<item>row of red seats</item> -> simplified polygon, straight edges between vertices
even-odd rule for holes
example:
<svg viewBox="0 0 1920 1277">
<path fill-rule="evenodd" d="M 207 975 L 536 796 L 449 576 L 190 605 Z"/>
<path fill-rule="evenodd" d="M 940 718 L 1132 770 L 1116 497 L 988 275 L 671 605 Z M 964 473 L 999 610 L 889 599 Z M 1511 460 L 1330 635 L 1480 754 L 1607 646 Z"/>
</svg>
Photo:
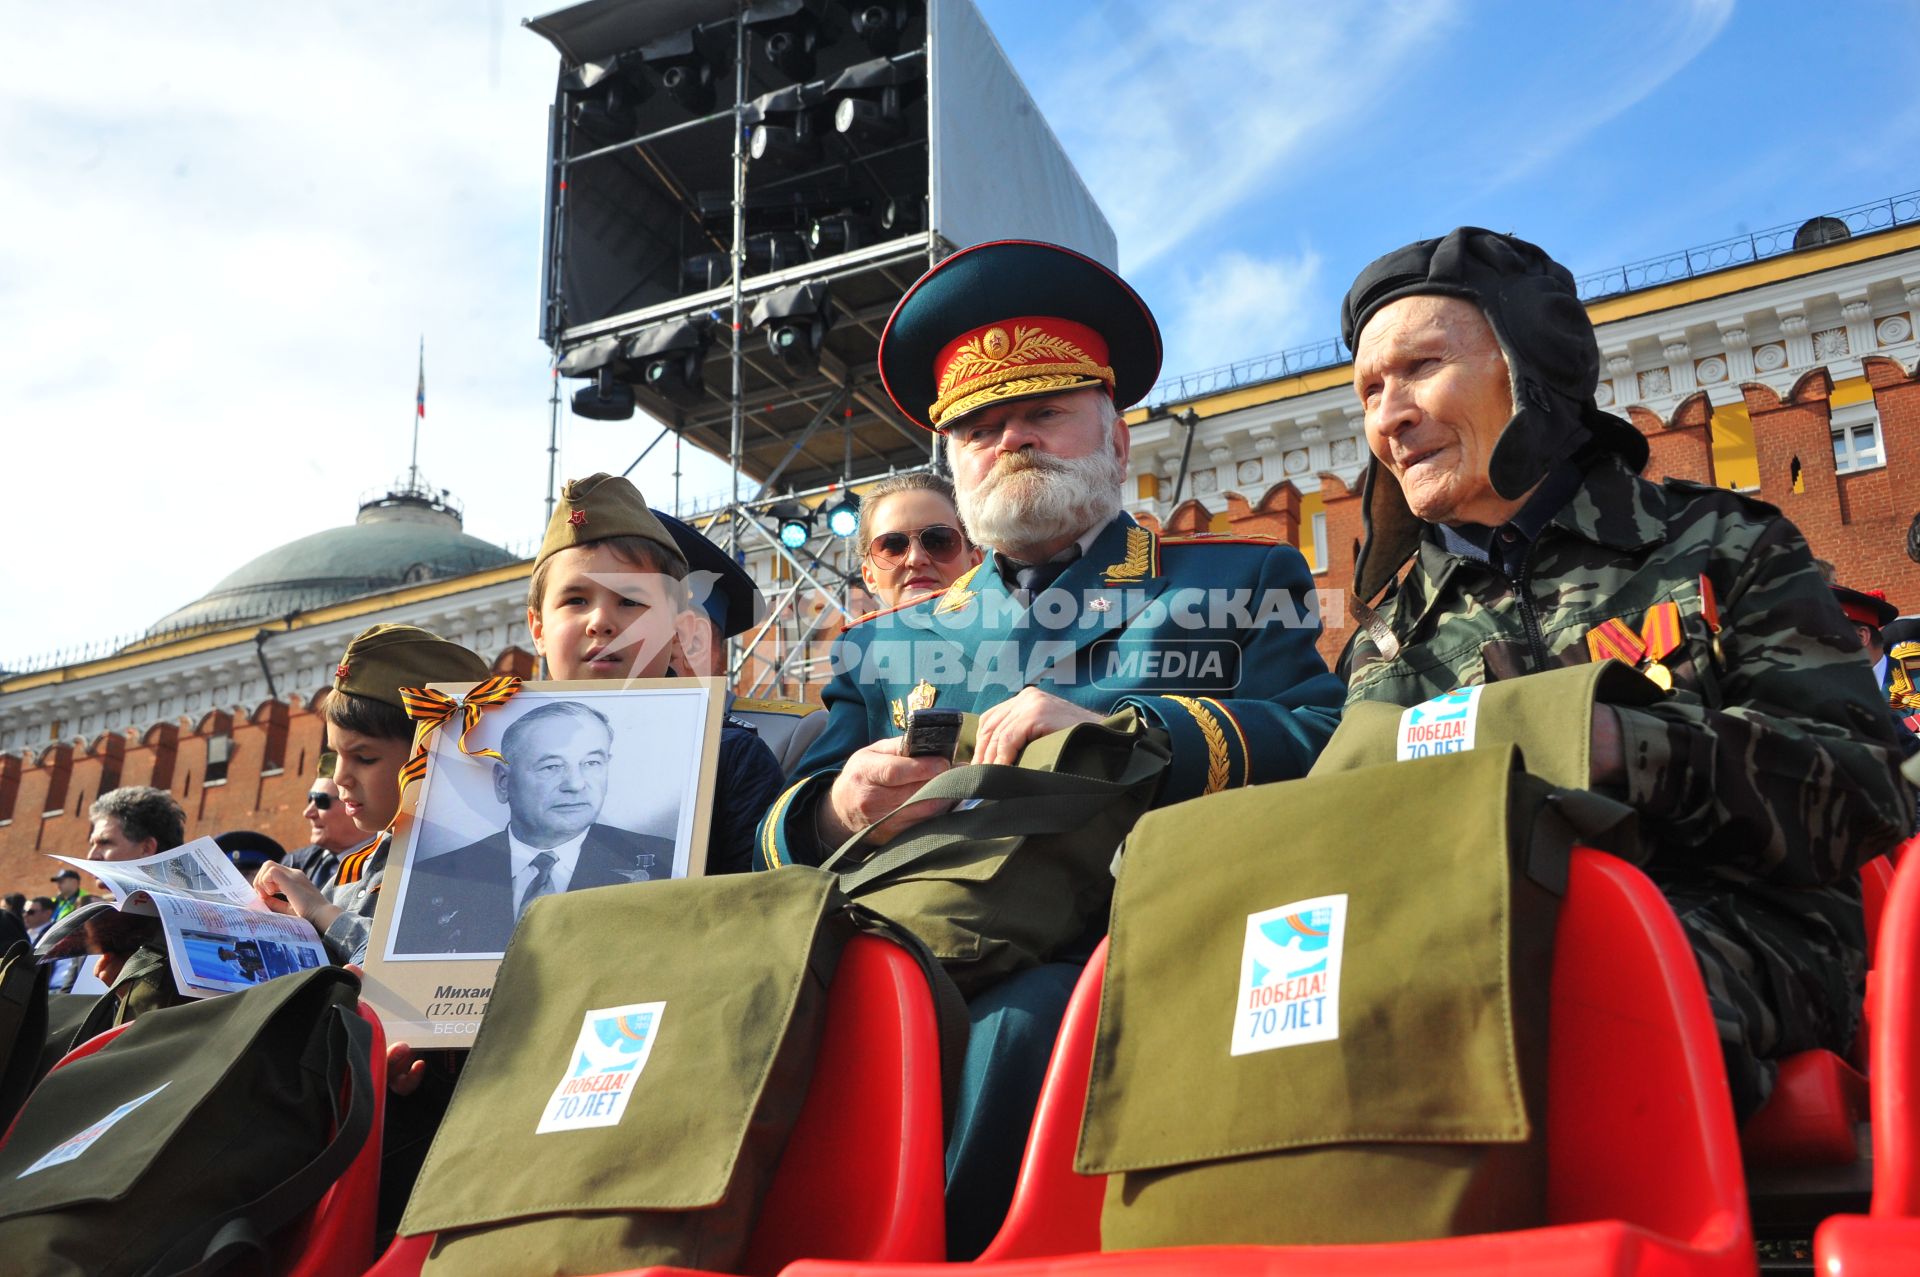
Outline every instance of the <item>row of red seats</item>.
<svg viewBox="0 0 1920 1277">
<path fill-rule="evenodd" d="M 1576 851 L 1556 947 L 1549 1057 L 1549 1226 L 1520 1232 L 1393 1245 L 1322 1247 L 1210 1247 L 1099 1254 L 1099 1216 L 1105 1181 L 1072 1172 L 1104 972 L 1104 944 L 1089 963 L 1061 1026 L 1008 1220 L 973 1270 L 981 1277 L 1129 1277 L 1190 1271 L 1457 1274 L 1497 1270 L 1603 1274 L 1751 1274 L 1756 1266 L 1745 1169 L 1710 1014 L 1698 979 L 1688 944 L 1663 896 L 1638 870 L 1601 852 Z M 798 1277 L 934 1277 L 944 1271 L 942 1139 L 935 1022 L 924 983 L 911 959 L 887 941 L 864 937 L 852 941 L 830 995 L 827 1030 L 813 1086 L 749 1249 L 745 1273 Z M 1876 971 L 1868 996 L 1875 1183 L 1870 1215 L 1829 1219 L 1817 1241 L 1825 1273 L 1920 1272 L 1920 873 L 1917 856 L 1892 882 L 1876 868 L 1867 872 Z M 1841 1158 L 1862 1112 L 1858 1074 L 1825 1052 L 1789 1060 L 1776 1099 L 1745 1129 L 1748 1162 Z M 288 1271 L 307 1277 L 415 1274 L 433 1237 L 400 1238 L 370 1270 L 379 1149 L 375 1138 L 294 1239 Z M 374 1060 L 385 1058 L 377 1021 Z M 99 1049 L 107 1034 L 67 1058 Z"/>
</svg>

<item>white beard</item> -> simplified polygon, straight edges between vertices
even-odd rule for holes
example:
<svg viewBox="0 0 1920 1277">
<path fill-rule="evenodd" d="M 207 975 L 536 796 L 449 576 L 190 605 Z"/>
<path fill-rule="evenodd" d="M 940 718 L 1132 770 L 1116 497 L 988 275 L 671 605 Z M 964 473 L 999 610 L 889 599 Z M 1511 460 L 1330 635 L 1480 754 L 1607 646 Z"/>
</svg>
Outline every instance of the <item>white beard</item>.
<svg viewBox="0 0 1920 1277">
<path fill-rule="evenodd" d="M 958 511 L 974 542 L 1020 559 L 1031 557 L 1021 552 L 1057 541 L 1076 539 L 1090 529 L 1103 526 L 1120 513 L 1126 471 L 1110 448 L 1077 458 L 1065 459 L 1023 451 L 1002 456 L 976 485 L 958 489 Z"/>
</svg>

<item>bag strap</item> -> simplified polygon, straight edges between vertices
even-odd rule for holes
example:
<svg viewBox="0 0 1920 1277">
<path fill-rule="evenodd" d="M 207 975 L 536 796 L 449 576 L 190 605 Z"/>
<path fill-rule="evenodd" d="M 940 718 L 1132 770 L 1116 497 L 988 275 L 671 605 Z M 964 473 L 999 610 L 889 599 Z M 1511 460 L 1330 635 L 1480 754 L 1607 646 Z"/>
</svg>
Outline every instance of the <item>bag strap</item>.
<svg viewBox="0 0 1920 1277">
<path fill-rule="evenodd" d="M 194 1229 L 149 1268 L 149 1277 L 194 1277 L 219 1272 L 249 1254 L 263 1272 L 270 1268 L 270 1238 L 315 1204 L 361 1152 L 371 1131 L 374 1095 L 371 1057 L 372 1031 L 359 1014 L 356 1004 L 333 1003 L 330 1008 L 332 1022 L 327 1029 L 327 1089 L 336 1135 L 308 1164 L 257 1198 Z M 342 1112 L 337 1081 L 344 1069 L 350 1084 L 346 1110 Z"/>
<path fill-rule="evenodd" d="M 860 848 L 873 829 L 910 804 L 934 800 L 992 802 L 994 807 L 969 814 L 965 838 L 1058 834 L 1081 826 L 1109 805 L 1165 770 L 1166 756 L 1153 750 L 1132 748 L 1119 777 L 1111 781 L 1064 772 L 997 764 L 972 764 L 953 768 L 928 781 L 905 803 L 852 836 L 820 867 L 842 873 L 846 890 L 893 872 L 951 844 L 956 831 L 930 831 L 891 843 L 863 863 Z"/>
<path fill-rule="evenodd" d="M 866 906 L 852 903 L 847 906 L 849 916 L 858 930 L 888 939 L 907 951 L 924 973 L 932 995 L 938 1037 L 942 1094 L 943 1136 L 950 1136 L 971 1022 L 963 996 L 948 973 L 918 934 Z"/>
<path fill-rule="evenodd" d="M 29 942 L 22 940 L 11 946 L 0 960 L 0 1130 L 13 1119 L 36 1081 L 38 1062 L 47 1037 L 46 1008 L 49 971 L 37 963 Z"/>
</svg>

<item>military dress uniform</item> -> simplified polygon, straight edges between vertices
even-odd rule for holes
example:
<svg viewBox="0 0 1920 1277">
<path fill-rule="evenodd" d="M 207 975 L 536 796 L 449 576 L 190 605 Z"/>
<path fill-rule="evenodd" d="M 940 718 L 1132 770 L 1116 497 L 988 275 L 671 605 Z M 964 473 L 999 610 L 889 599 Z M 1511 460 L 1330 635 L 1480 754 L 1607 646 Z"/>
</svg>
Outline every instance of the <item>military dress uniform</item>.
<svg viewBox="0 0 1920 1277">
<path fill-rule="evenodd" d="M 832 652 L 833 676 L 823 695 L 829 722 L 796 768 L 797 781 L 777 798 L 760 829 L 758 867 L 819 862 L 833 852 L 814 837 L 815 808 L 855 749 L 903 732 L 905 712 L 922 705 L 982 713 L 1030 685 L 1097 713 L 1132 707 L 1168 736 L 1173 755 L 1157 806 L 1237 786 L 1303 776 L 1336 727 L 1342 691 L 1313 646 L 1320 631 L 1309 572 L 1297 550 L 1259 538 L 1162 538 L 1123 514 L 1115 518 L 1045 591 L 1023 602 L 996 551 L 941 595 L 863 618 L 847 628 Z"/>
<path fill-rule="evenodd" d="M 1170 744 L 1171 760 L 1157 799 L 1164 804 L 1232 787 L 1304 775 L 1335 727 L 1342 692 L 1315 649 L 1320 627 L 1308 570 L 1296 549 L 1257 538 L 1163 538 L 1120 513 L 1043 564 L 1018 564 L 996 550 L 941 595 L 877 614 L 850 627 L 833 647 L 834 671 L 824 695 L 828 721 L 761 824 L 755 867 L 821 862 L 832 850 L 816 838 L 818 806 L 855 750 L 903 732 L 907 714 L 924 706 L 982 713 L 1031 686 L 1097 713 L 1132 707 Z M 1113 271 L 1069 249 L 1028 241 L 1000 241 L 964 248 L 925 273 L 904 295 L 883 332 L 878 367 L 889 397 L 903 416 L 931 431 L 959 427 L 970 414 L 1018 399 L 1100 389 L 1122 410 L 1148 394 L 1161 363 L 1160 331 L 1145 303 Z M 973 1258 L 1004 1214 L 1053 1038 L 1082 963 L 1060 961 L 1027 970 L 977 994 L 969 1004 L 970 1035 L 948 1151 L 948 1241 L 950 1258 Z"/>
<path fill-rule="evenodd" d="M 1866 954 L 1856 869 L 1897 841 L 1912 824 L 1913 796 L 1893 767 L 1891 734 L 1869 673 L 1796 528 L 1770 507 L 1727 491 L 1678 481 L 1647 482 L 1612 455 L 1587 464 L 1573 492 L 1529 539 L 1525 528 L 1498 530 L 1529 541 L 1505 564 L 1434 531 L 1422 539 L 1410 570 L 1380 615 L 1393 638 L 1361 632 L 1349 652 L 1349 700 L 1414 705 L 1450 690 L 1595 659 L 1589 636 L 1615 618 L 1638 630 L 1651 608 L 1672 603 L 1680 625 L 1679 646 L 1642 663 L 1671 689 L 1658 705 L 1619 709 L 1627 773 L 1625 799 L 1640 812 L 1653 857 L 1647 871 L 1674 904 L 1702 967 L 1741 1114 L 1753 1112 L 1771 1089 L 1774 1059 L 1813 1046 L 1845 1051 L 1856 1027 Z"/>
</svg>

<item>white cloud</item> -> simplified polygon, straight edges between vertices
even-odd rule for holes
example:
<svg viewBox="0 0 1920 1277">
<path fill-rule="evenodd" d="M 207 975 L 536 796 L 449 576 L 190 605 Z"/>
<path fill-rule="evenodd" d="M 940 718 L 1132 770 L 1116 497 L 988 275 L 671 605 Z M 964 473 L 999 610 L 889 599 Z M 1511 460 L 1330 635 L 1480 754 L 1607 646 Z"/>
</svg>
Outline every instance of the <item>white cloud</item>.
<svg viewBox="0 0 1920 1277">
<path fill-rule="evenodd" d="M 1110 0 L 1064 45 L 1075 50 L 1032 87 L 1118 233 L 1124 271 L 1144 270 L 1283 175 L 1288 166 L 1354 116 L 1457 18 L 1452 3 L 1397 0 L 1371 5 L 1311 5 L 1242 0 L 1213 5 L 1146 5 Z"/>
<path fill-rule="evenodd" d="M 164 6 L 129 2 L 22 9 L 0 50 L 0 412 L 7 452 L 0 490 L 14 549 L 0 557 L 0 591 L 17 623 L 0 632 L 0 660 L 140 630 L 264 549 L 351 519 L 358 498 L 407 466 L 418 337 L 426 333 L 428 417 L 421 444 L 422 471 L 466 503 L 468 531 L 501 543 L 537 537 L 544 517 L 549 375 L 537 328 L 545 120 L 558 54 L 490 5 Z M 624 468 L 655 433 L 647 422 L 585 423 L 563 412 L 561 474 Z M 663 446 L 636 475 L 657 501 L 671 499 L 671 450 Z M 720 487 L 726 467 L 688 453 L 688 495 Z"/>
<path fill-rule="evenodd" d="M 1223 253 L 1202 267 L 1183 273 L 1173 286 L 1170 313 L 1161 318 L 1166 347 L 1164 369 L 1169 373 L 1187 373 L 1227 364 L 1249 353 L 1249 334 L 1257 334 L 1261 352 L 1276 351 L 1327 335 L 1328 327 L 1317 300 L 1321 276 L 1321 257 L 1308 249 L 1295 255 L 1259 258 L 1240 252 Z"/>
</svg>

